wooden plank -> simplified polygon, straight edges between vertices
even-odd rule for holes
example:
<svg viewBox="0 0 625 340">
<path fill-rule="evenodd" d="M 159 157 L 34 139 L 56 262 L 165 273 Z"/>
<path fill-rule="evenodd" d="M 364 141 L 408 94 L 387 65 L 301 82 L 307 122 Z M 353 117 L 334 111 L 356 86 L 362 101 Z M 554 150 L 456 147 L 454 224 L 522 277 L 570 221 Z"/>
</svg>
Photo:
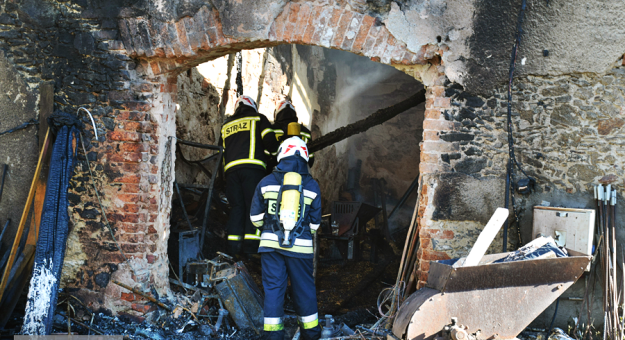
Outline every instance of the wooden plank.
<svg viewBox="0 0 625 340">
<path fill-rule="evenodd" d="M 35 245 L 37 241 L 43 207 L 46 193 L 51 152 L 46 152 L 43 160 L 42 169 L 37 177 L 35 198 L 34 199 L 34 211 L 33 218 L 31 218 L 31 223 L 26 244 Z M 43 146 L 45 150 L 51 148 L 52 139 L 48 139 Z"/>
<path fill-rule="evenodd" d="M 54 82 L 41 82 L 39 88 L 39 118 L 38 116 L 39 124 L 39 128 L 38 132 L 39 140 L 39 149 L 42 150 L 45 140 L 40 137 L 45 136 L 48 128 L 47 118 L 53 114 L 54 100 Z"/>
<path fill-rule="evenodd" d="M 42 166 L 42 161 L 50 147 L 41 150 L 38 162 L 25 206 L 17 231 L 8 261 L 3 274 L 2 279 L 0 282 L 0 301 L 1 301 L 8 283 L 9 275 L 16 256 L 18 247 L 21 239 L 30 209 L 34 199 L 37 179 L 38 179 Z M 45 139 L 44 145 L 49 145 L 48 140 L 51 137 L 49 127 Z"/>
<path fill-rule="evenodd" d="M 484 255 L 506 220 L 509 213 L 508 209 L 502 208 L 497 208 L 497 209 L 478 237 L 477 241 L 472 248 L 462 267 L 477 266 Z"/>
<path fill-rule="evenodd" d="M 379 125 L 393 118 L 401 113 L 426 101 L 425 94 L 425 89 L 423 89 L 407 99 L 392 106 L 378 110 L 367 117 L 358 121 L 342 127 L 330 132 L 311 142 L 309 146 L 309 152 L 312 153 L 339 142 L 355 134 L 361 133 L 366 131 L 373 126 Z"/>
<path fill-rule="evenodd" d="M 555 211 L 582 212 L 587 212 L 594 209 L 573 208 L 555 207 L 535 206 L 534 209 L 537 210 L 548 210 Z"/>
<path fill-rule="evenodd" d="M 34 218 L 31 218 L 31 223 L 26 244 L 35 245 L 37 241 L 41 217 L 46 190 L 49 170 L 49 161 L 52 153 L 46 153 L 44 157 L 40 174 L 37 179 L 36 190 L 34 201 Z M 48 130 L 47 119 L 53 114 L 54 100 L 54 82 L 41 82 L 39 90 L 40 94 L 39 103 L 39 129 L 38 133 L 39 139 L 39 150 L 49 147 L 51 140 L 40 137 L 45 135 Z"/>
</svg>

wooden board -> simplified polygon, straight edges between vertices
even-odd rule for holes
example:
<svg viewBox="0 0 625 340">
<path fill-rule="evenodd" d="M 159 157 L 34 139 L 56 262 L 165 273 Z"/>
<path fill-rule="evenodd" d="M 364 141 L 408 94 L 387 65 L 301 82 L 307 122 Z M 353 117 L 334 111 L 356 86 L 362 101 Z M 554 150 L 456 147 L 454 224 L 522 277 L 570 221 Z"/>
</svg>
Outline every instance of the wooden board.
<svg viewBox="0 0 625 340">
<path fill-rule="evenodd" d="M 502 208 L 497 208 L 497 209 L 479 236 L 466 259 L 462 267 L 477 266 L 484 255 L 506 220 L 509 213 L 508 209 Z"/>
<path fill-rule="evenodd" d="M 17 254 L 18 247 L 22 237 L 29 213 L 35 197 L 36 185 L 41 171 L 42 165 L 48 151 L 51 150 L 51 147 L 45 147 L 47 145 L 49 145 L 48 140 L 50 137 L 50 129 L 48 128 L 44 142 L 44 147 L 40 152 L 39 159 L 31 185 L 29 193 L 15 237 L 12 248 L 0 282 L 0 301 L 1 301 L 8 283 L 11 270 L 15 259 L 20 254 Z"/>
<path fill-rule="evenodd" d="M 533 211 L 533 226 L 532 237 L 536 238 L 539 233 L 545 236 L 550 236 L 556 239 L 556 231 L 561 232 L 566 232 L 565 247 L 587 255 L 592 255 L 592 250 L 594 227 L 596 215 L 595 209 L 578 209 L 564 208 L 542 207 L 536 206 Z"/>
</svg>

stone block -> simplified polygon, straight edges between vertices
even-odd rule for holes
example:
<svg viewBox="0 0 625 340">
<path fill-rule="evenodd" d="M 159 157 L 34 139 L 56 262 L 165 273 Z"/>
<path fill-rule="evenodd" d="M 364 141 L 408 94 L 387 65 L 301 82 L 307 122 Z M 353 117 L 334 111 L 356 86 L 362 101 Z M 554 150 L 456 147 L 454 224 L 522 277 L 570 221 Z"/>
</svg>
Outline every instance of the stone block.
<svg viewBox="0 0 625 340">
<path fill-rule="evenodd" d="M 426 130 L 447 131 L 453 130 L 454 126 L 455 125 L 451 122 L 445 120 L 425 119 L 423 123 L 423 129 Z"/>
<path fill-rule="evenodd" d="M 139 183 L 141 179 L 141 174 L 124 174 L 122 175 L 114 178 L 112 182 L 119 183 Z"/>
<path fill-rule="evenodd" d="M 603 120 L 599 120 L 597 123 L 597 130 L 600 135 L 607 135 L 609 134 L 616 129 L 620 129 L 625 123 L 624 119 L 616 118 L 610 118 L 612 119 Z"/>
<path fill-rule="evenodd" d="M 429 163 L 425 163 L 421 162 L 419 165 L 419 172 L 422 174 L 427 174 L 436 173 L 440 171 L 441 171 L 442 167 L 438 165 Z"/>
<path fill-rule="evenodd" d="M 121 295 L 121 299 L 126 301 L 131 302 L 135 301 L 136 298 L 134 294 L 132 293 L 126 293 L 122 292 Z"/>
<path fill-rule="evenodd" d="M 354 13 L 348 10 L 344 10 L 340 18 L 339 23 L 337 28 L 332 42 L 331 47 L 335 48 L 339 48 L 342 46 L 343 40 L 351 22 Z"/>
<path fill-rule="evenodd" d="M 196 29 L 196 24 L 194 18 L 190 17 L 186 17 L 181 20 L 184 25 L 186 32 L 189 45 L 192 51 L 198 51 L 200 47 L 200 38 L 198 32 Z"/>
<path fill-rule="evenodd" d="M 124 222 L 133 223 L 137 223 L 139 222 L 139 218 L 138 214 L 123 214 L 111 213 L 107 213 L 107 218 L 109 221 L 109 223 Z"/>
<path fill-rule="evenodd" d="M 436 141 L 440 140 L 439 133 L 438 131 L 434 131 L 430 130 L 428 131 L 423 131 L 423 140 L 426 141 Z"/>
<path fill-rule="evenodd" d="M 180 20 L 175 23 L 175 28 L 177 33 L 179 45 L 183 56 L 189 57 L 195 54 L 192 49 L 189 43 L 185 25 L 183 20 Z"/>
<path fill-rule="evenodd" d="M 423 140 L 421 147 L 422 152 L 431 152 L 446 153 L 459 151 L 459 147 L 456 143 L 452 143 L 441 141 L 429 141 Z"/>
<path fill-rule="evenodd" d="M 362 23 L 357 34 L 351 49 L 353 53 L 358 53 L 362 52 L 363 48 L 372 26 L 375 22 L 376 19 L 373 17 L 366 14 L 363 18 Z"/>
<path fill-rule="evenodd" d="M 354 41 L 359 31 L 364 15 L 359 13 L 354 13 L 345 33 L 345 36 L 341 45 L 340 48 L 346 51 L 351 51 Z"/>
</svg>

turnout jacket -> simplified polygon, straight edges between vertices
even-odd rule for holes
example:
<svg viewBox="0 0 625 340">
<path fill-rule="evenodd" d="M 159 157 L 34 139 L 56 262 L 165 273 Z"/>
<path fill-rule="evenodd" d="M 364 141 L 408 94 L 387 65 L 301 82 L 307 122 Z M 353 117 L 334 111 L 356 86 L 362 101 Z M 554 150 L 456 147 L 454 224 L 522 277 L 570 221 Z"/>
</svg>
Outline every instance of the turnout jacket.
<svg viewBox="0 0 625 340">
<path fill-rule="evenodd" d="M 264 115 L 260 114 L 252 108 L 245 105 L 241 105 L 232 116 L 227 119 L 222 127 L 218 144 L 224 148 L 224 171 L 227 173 L 229 169 L 238 168 L 252 168 L 265 169 L 267 160 L 265 149 L 270 153 L 275 153 L 279 145 L 269 121 Z"/>
<path fill-rule="evenodd" d="M 284 158 L 276 167 L 273 173 L 263 178 L 256 188 L 252 201 L 250 212 L 250 219 L 255 226 L 262 229 L 259 253 L 276 251 L 286 256 L 304 258 L 313 258 L 313 245 L 312 234 L 319 228 L 321 221 L 321 201 L 319 185 L 308 172 L 308 167 L 305 160 L 299 156 L 295 155 Z M 278 236 L 273 231 L 272 225 L 278 223 L 275 227 L 279 230 L 279 218 L 276 214 L 277 201 L 285 172 L 298 172 L 302 177 L 302 195 L 304 195 L 304 213 L 302 221 L 302 233 L 295 240 L 292 248 L 283 248 L 278 241 Z"/>
<path fill-rule="evenodd" d="M 273 130 L 275 134 L 277 140 L 281 143 L 285 139 L 289 137 L 286 134 L 288 130 L 289 123 L 294 122 L 298 122 L 298 118 L 295 111 L 287 107 L 278 113 L 275 119 L 275 123 L 273 125 Z M 301 125 L 300 137 L 307 145 L 312 142 L 312 138 L 311 131 L 303 125 Z M 314 155 L 312 152 L 309 156 L 308 166 L 312 167 L 314 163 Z M 275 156 L 273 153 L 270 155 Z"/>
</svg>

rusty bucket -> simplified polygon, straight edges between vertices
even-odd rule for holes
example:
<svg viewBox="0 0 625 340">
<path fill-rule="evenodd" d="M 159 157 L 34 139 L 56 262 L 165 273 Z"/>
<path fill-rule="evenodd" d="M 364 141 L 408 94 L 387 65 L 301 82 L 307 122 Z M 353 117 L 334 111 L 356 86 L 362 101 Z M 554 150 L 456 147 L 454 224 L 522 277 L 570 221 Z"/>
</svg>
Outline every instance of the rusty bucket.
<svg viewBox="0 0 625 340">
<path fill-rule="evenodd" d="M 399 338 L 411 340 L 416 339 L 421 340 L 434 339 L 441 330 L 450 323 L 452 317 L 458 318 L 458 323 L 468 327 L 467 331 L 475 335 L 477 339 L 513 339 L 566 290 L 578 280 L 590 262 L 591 257 L 568 249 L 570 257 L 539 259 L 500 263 L 491 263 L 506 256 L 510 253 L 503 253 L 484 256 L 478 266 L 454 268 L 452 261 L 431 262 L 427 285 L 406 299 L 400 308 L 393 326 L 393 333 Z"/>
</svg>

